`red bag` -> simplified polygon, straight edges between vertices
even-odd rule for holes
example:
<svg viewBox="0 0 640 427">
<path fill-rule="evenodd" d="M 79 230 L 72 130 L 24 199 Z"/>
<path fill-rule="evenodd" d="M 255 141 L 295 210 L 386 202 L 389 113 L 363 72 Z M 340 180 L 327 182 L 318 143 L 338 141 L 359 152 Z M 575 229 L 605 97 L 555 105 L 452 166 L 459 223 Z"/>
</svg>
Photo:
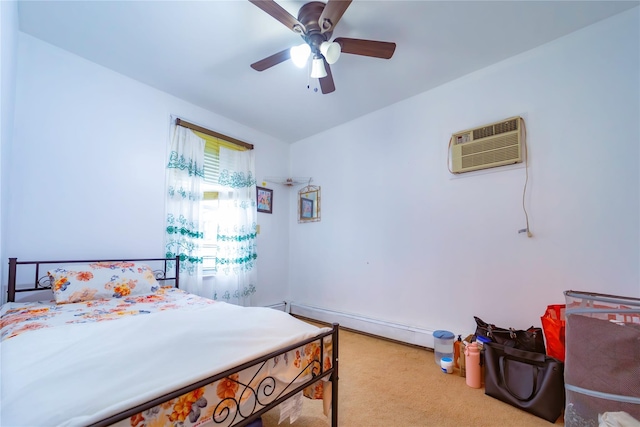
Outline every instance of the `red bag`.
<svg viewBox="0 0 640 427">
<path fill-rule="evenodd" d="M 541 318 L 542 327 L 545 338 L 547 355 L 564 362 L 565 358 L 565 304 L 548 305 L 545 313 Z"/>
</svg>

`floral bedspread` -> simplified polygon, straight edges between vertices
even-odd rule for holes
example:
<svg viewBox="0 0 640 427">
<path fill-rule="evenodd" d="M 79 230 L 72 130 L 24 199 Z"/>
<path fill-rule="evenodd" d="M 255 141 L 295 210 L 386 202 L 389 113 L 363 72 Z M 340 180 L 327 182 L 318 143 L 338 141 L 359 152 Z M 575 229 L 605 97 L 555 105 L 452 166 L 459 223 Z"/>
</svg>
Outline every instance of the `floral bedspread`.
<svg viewBox="0 0 640 427">
<path fill-rule="evenodd" d="M 159 290 L 157 294 L 153 294 L 121 298 L 100 299 L 70 304 L 56 304 L 55 301 L 14 303 L 5 304 L 0 311 L 0 340 L 9 339 L 27 331 L 45 328 L 51 328 L 63 324 L 98 322 L 108 321 L 129 316 L 144 315 L 161 311 L 181 308 L 202 306 L 210 304 L 216 304 L 216 301 L 199 297 L 175 288 L 166 287 Z"/>
</svg>

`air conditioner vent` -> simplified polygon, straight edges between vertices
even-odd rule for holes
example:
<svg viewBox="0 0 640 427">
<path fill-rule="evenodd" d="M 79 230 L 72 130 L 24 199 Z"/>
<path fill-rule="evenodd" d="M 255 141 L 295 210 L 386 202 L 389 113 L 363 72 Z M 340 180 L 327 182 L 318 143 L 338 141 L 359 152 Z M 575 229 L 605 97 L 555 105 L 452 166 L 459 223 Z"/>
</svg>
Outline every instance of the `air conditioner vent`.
<svg viewBox="0 0 640 427">
<path fill-rule="evenodd" d="M 452 161 L 452 172 L 460 173 L 522 162 L 523 157 L 522 148 L 522 120 L 519 116 L 494 123 L 473 129 L 456 133 L 452 137 L 452 145 L 451 149 Z"/>
<path fill-rule="evenodd" d="M 505 122 L 499 123 L 495 125 L 494 126 L 495 130 L 495 134 L 499 134 L 514 131 L 518 129 L 518 123 L 517 119 L 512 119 L 514 120 L 509 120 Z"/>
<path fill-rule="evenodd" d="M 518 142 L 517 135 L 513 134 L 509 134 L 504 136 L 479 141 L 475 144 L 466 144 L 461 146 L 461 152 L 463 156 L 487 151 L 491 150 L 502 149 L 506 147 L 513 146 L 517 146 Z"/>
<path fill-rule="evenodd" d="M 481 128 L 473 130 L 473 139 L 475 140 L 491 136 L 495 134 L 493 125 Z"/>
<path fill-rule="evenodd" d="M 504 149 L 484 152 L 483 152 L 469 156 L 465 156 L 462 160 L 462 167 L 466 169 L 484 165 L 508 161 L 518 154 L 518 149 L 514 147 L 508 147 Z"/>
</svg>

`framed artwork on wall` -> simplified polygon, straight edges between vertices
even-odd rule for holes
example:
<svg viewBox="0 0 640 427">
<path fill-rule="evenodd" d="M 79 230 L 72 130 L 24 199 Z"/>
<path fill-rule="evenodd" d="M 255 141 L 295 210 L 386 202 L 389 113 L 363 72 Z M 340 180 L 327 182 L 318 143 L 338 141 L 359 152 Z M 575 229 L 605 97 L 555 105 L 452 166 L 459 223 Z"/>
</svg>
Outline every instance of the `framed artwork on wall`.
<svg viewBox="0 0 640 427">
<path fill-rule="evenodd" d="M 273 190 L 261 187 L 256 187 L 257 195 L 257 211 L 260 212 L 267 213 L 271 214 L 273 206 Z"/>
<path fill-rule="evenodd" d="M 298 206 L 298 222 L 301 223 L 320 221 L 320 186 L 309 185 L 298 191 L 298 197 L 299 201 Z"/>
<path fill-rule="evenodd" d="M 311 199 L 301 197 L 300 200 L 300 217 L 303 219 L 311 219 L 313 216 L 313 202 L 315 202 Z"/>
</svg>

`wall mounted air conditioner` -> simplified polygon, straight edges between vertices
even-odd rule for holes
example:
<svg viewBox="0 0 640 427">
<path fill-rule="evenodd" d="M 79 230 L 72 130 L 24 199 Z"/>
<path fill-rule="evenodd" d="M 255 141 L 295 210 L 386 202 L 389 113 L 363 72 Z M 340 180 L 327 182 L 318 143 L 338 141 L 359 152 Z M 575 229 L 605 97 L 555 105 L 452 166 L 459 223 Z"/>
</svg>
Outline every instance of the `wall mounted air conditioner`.
<svg viewBox="0 0 640 427">
<path fill-rule="evenodd" d="M 514 117 L 501 121 L 453 134 L 450 142 L 451 148 L 451 173 L 461 173 L 523 162 L 524 156 L 523 147 L 524 141 L 524 123 L 522 117 Z"/>
</svg>

